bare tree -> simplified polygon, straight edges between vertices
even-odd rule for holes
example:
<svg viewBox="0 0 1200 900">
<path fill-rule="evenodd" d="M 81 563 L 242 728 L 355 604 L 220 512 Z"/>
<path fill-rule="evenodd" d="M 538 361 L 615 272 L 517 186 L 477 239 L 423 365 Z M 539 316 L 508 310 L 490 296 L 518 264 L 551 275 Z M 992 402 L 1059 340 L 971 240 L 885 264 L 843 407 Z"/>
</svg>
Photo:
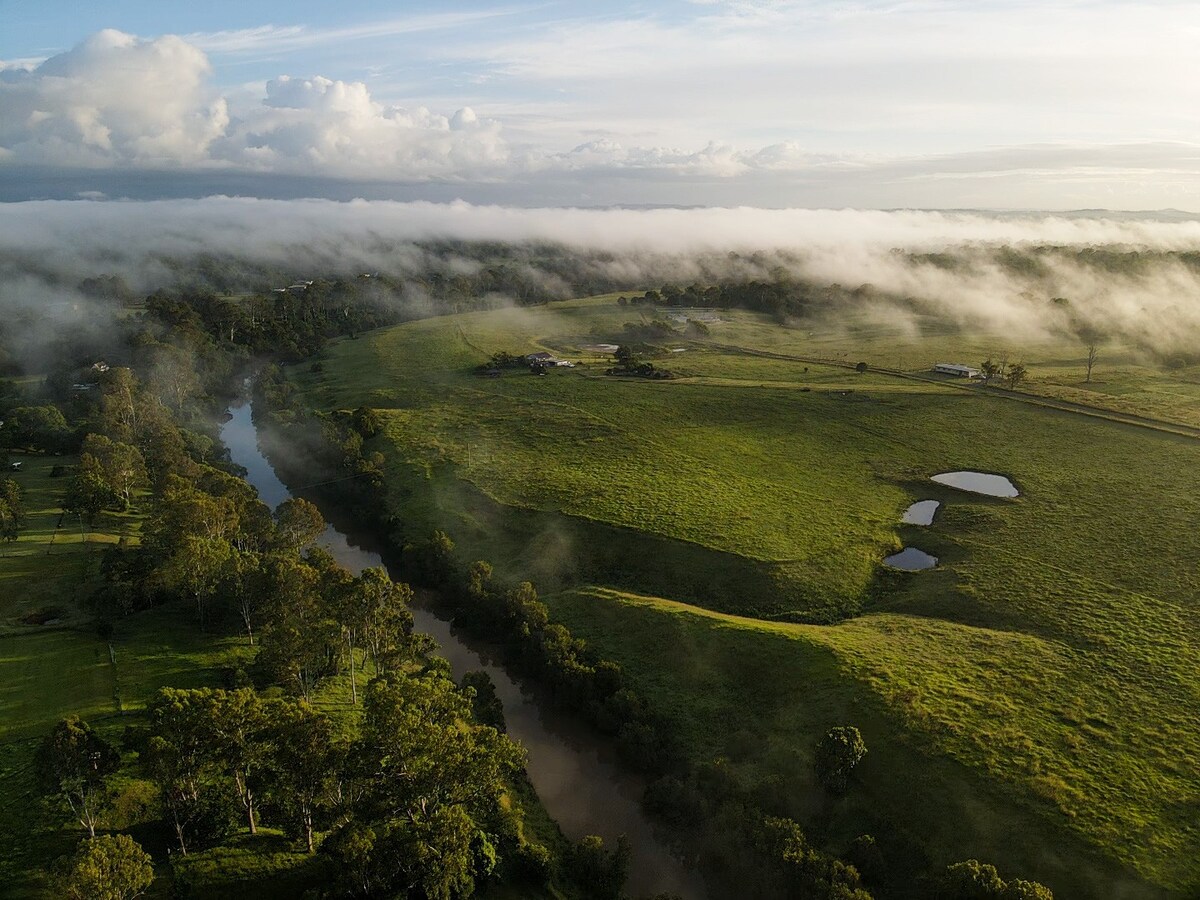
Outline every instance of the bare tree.
<svg viewBox="0 0 1200 900">
<path fill-rule="evenodd" d="M 1093 368 L 1099 356 L 1099 343 L 1098 339 L 1091 339 L 1086 346 L 1086 376 L 1085 383 L 1090 383 L 1092 375 Z"/>
</svg>

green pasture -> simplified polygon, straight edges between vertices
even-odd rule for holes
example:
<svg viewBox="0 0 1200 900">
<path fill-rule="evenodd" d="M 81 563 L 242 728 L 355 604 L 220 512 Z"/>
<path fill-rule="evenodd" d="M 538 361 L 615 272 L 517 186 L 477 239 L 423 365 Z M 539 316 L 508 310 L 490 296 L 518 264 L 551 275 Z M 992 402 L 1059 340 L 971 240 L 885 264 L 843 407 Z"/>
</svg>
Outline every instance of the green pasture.
<svg viewBox="0 0 1200 900">
<path fill-rule="evenodd" d="M 846 801 L 939 862 L 975 855 L 1060 888 L 1062 896 L 1136 896 L 1162 888 L 1183 894 L 1200 886 L 1200 727 L 1191 712 L 1200 692 L 1200 639 L 1194 621 L 1200 578 L 1200 444 L 1196 440 L 1002 399 L 999 388 L 961 388 L 844 368 L 858 361 L 919 372 L 938 360 L 974 363 L 1003 352 L 1031 368 L 1030 391 L 1071 399 L 1067 391 L 1087 391 L 1090 404 L 1187 422 L 1192 404 L 1188 370 L 1163 371 L 1117 345 L 1105 348 L 1090 387 L 1082 388 L 1082 346 L 1006 343 L 929 326 L 916 336 L 870 323 L 789 328 L 737 311 L 711 327 L 710 342 L 666 339 L 655 363 L 680 375 L 665 383 L 604 376 L 609 361 L 577 350 L 588 342 L 614 342 L 643 312 L 606 299 L 528 310 L 481 313 L 410 323 L 332 345 L 322 357 L 323 371 L 296 370 L 312 404 L 326 408 L 378 407 L 387 431 L 369 447 L 384 451 L 395 510 L 415 537 L 445 527 L 467 559 L 486 558 L 504 575 L 535 578 L 557 616 L 630 670 L 639 686 L 670 716 L 696 758 L 728 754 L 753 778 L 781 777 L 793 785 L 792 808 L 833 843 L 852 838 L 853 820 L 811 797 L 806 757 L 822 730 L 842 719 L 860 724 L 872 749 L 861 795 Z M 490 380 L 471 372 L 490 352 L 544 349 L 581 363 L 537 378 L 517 369 Z M 1023 492 L 1016 501 L 978 497 L 933 485 L 928 476 L 961 467 L 1008 474 Z M 907 543 L 940 557 L 940 568 L 914 576 L 881 569 L 882 556 Z M 944 501 L 930 529 L 899 525 L 906 504 L 925 497 Z M 804 357 L 809 361 L 755 357 L 731 347 Z"/>
<path fill-rule="evenodd" d="M 141 523 L 136 508 L 127 513 L 102 513 L 97 523 L 89 525 L 63 513 L 60 502 L 70 475 L 51 476 L 56 465 L 68 472 L 77 462 L 77 458 L 15 454 L 12 459 L 21 463 L 21 471 L 0 473 L 15 480 L 21 488 L 27 520 L 15 542 L 0 544 L 0 635 L 24 631 L 30 616 L 34 622 L 52 618 L 63 624 L 76 624 L 88 618 L 79 605 L 98 582 L 99 551 L 123 538 L 136 543 Z"/>
<path fill-rule="evenodd" d="M 792 355 L 803 355 L 852 365 L 861 360 L 878 367 L 926 374 L 935 362 L 954 362 L 978 367 L 987 358 L 999 363 L 1026 365 L 1029 375 L 1020 390 L 1035 395 L 1200 427 L 1200 366 L 1177 362 L 1167 366 L 1115 335 L 1101 343 L 1090 383 L 1086 381 L 1086 343 L 1047 335 L 1027 335 L 997 326 L 990 332 L 965 333 L 931 317 L 916 317 L 899 326 L 887 320 L 857 314 L 839 318 L 835 321 L 784 327 L 735 312 L 712 336 L 723 343 Z"/>
</svg>

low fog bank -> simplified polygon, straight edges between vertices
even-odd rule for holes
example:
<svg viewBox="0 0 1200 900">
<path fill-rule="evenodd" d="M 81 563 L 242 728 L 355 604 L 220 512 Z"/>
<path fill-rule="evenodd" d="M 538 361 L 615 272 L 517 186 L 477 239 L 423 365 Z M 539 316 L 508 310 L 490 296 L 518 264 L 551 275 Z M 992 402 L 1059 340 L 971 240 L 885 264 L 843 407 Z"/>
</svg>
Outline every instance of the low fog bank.
<svg viewBox="0 0 1200 900">
<path fill-rule="evenodd" d="M 1028 338 L 1060 333 L 1120 335 L 1165 358 L 1192 351 L 1200 332 L 1200 221 L 1179 214 L 1064 214 L 720 208 L 678 209 L 529 209 L 452 203 L 306 200 L 286 201 L 215 197 L 200 200 L 126 201 L 36 201 L 0 205 L 0 309 L 24 322 L 53 327 L 89 304 L 88 280 L 117 275 L 138 296 L 163 288 L 263 293 L 296 279 L 387 274 L 395 304 L 419 305 L 427 280 L 473 275 L 502 263 L 510 280 L 536 287 L 520 296 L 500 282 L 489 302 L 522 304 L 588 292 L 752 280 L 840 286 L 860 313 L 916 334 L 926 318 Z M 828 303 L 820 312 L 837 317 Z"/>
</svg>

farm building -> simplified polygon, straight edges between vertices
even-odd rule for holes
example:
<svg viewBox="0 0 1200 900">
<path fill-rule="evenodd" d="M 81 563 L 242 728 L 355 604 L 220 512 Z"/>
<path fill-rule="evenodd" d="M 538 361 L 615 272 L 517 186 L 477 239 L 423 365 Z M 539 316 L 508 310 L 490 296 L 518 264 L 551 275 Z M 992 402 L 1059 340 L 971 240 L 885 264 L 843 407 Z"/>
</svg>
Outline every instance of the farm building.
<svg viewBox="0 0 1200 900">
<path fill-rule="evenodd" d="M 981 370 L 960 364 L 944 363 L 938 362 L 933 367 L 933 371 L 937 373 L 966 378 L 977 378 L 982 376 Z"/>
<path fill-rule="evenodd" d="M 720 323 L 719 310 L 712 308 L 678 307 L 670 310 L 665 314 L 669 320 L 682 324 L 691 321 L 696 321 L 711 324 Z"/>
<path fill-rule="evenodd" d="M 524 357 L 526 361 L 531 365 L 536 365 L 548 368 L 558 367 L 573 368 L 576 364 L 570 361 L 559 359 L 547 352 L 539 352 L 537 353 L 529 354 Z"/>
</svg>

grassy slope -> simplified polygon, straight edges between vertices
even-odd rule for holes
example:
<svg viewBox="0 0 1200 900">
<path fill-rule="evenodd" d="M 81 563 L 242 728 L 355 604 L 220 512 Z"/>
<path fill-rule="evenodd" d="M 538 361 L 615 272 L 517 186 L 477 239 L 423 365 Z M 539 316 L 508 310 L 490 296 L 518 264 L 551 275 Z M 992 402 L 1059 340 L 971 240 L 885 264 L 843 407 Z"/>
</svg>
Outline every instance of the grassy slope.
<svg viewBox="0 0 1200 900">
<path fill-rule="evenodd" d="M 616 381 L 582 369 L 481 381 L 468 374 L 485 350 L 557 348 L 611 336 L 637 312 L 578 302 L 555 309 L 413 323 L 333 346 L 310 394 L 324 405 L 390 407 L 386 445 L 401 512 L 409 522 L 446 525 L 467 549 L 521 575 L 551 554 L 570 561 L 599 537 L 624 536 L 631 559 L 625 577 L 593 579 L 725 610 L 775 614 L 820 598 L 866 602 L 871 614 L 837 626 L 806 631 L 808 644 L 823 646 L 841 675 L 831 682 L 877 703 L 887 745 L 907 742 L 960 768 L 929 781 L 930 809 L 953 806 L 965 780 L 978 795 L 1004 796 L 1006 833 L 1050 836 L 1050 843 L 1085 842 L 1158 884 L 1180 889 L 1200 882 L 1200 835 L 1191 812 L 1200 761 L 1200 730 L 1187 714 L 1199 691 L 1194 613 L 1200 498 L 1199 444 L 1132 428 L 880 376 L 692 348 L 664 363 L 691 377 L 671 383 Z M 928 850 L 942 860 L 973 852 L 1079 890 L 1111 867 L 1060 863 L 980 819 L 969 826 L 929 831 Z M 634 670 L 695 734 L 728 732 L 709 704 L 713 683 L 748 684 L 735 659 L 706 649 L 690 664 L 714 667 L 709 683 L 660 685 L 684 664 L 671 656 Z M 858 357 L 850 338 L 783 330 L 739 314 L 714 329 L 714 341 L 809 355 Z M 630 662 L 628 612 L 599 591 L 587 604 L 595 621 L 587 627 L 577 593 L 551 598 L 551 603 L 605 651 Z M 1024 492 L 1017 502 L 973 498 L 929 485 L 926 475 L 966 467 L 1010 473 Z M 762 581 L 706 597 L 687 578 L 751 564 L 768 564 L 786 602 L 761 595 Z M 879 574 L 874 564 L 884 550 L 908 539 L 942 557 L 943 569 L 917 578 Z M 923 496 L 949 502 L 932 530 L 897 526 L 903 505 Z M 971 360 L 990 341 L 961 342 L 942 336 L 929 351 L 940 357 Z M 809 747 L 822 723 L 789 721 L 779 740 Z M 880 782 L 911 778 L 900 758 L 876 754 Z M 892 343 L 861 332 L 862 359 Z M 559 572 L 558 588 L 597 574 L 586 570 Z M 735 707 L 762 726 L 752 693 Z M 766 637 L 744 636 L 748 654 L 765 653 Z M 892 796 L 887 815 L 901 818 L 907 805 Z M 1143 393 L 1165 395 L 1142 369 Z M 698 757 L 714 749 L 697 741 Z"/>
</svg>

